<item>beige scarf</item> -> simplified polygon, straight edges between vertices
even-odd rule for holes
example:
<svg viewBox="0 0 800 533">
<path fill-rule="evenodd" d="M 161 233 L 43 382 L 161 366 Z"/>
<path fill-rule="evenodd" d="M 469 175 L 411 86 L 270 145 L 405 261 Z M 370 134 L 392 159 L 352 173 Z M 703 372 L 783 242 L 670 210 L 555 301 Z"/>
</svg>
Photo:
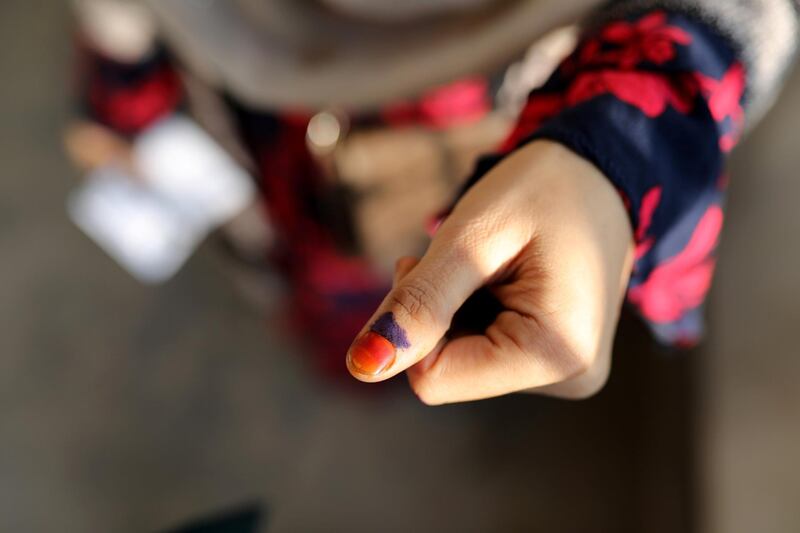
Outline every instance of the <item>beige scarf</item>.
<svg viewBox="0 0 800 533">
<path fill-rule="evenodd" d="M 143 0 L 150 6 L 171 45 L 194 70 L 211 83 L 225 86 L 245 102 L 262 107 L 372 109 L 391 101 L 412 97 L 425 90 L 467 75 L 495 73 L 522 55 L 534 40 L 556 26 L 573 22 L 601 0 L 439 0 L 435 2 L 419 0 L 242 0 Z M 377 23 L 363 18 L 382 19 Z"/>
</svg>

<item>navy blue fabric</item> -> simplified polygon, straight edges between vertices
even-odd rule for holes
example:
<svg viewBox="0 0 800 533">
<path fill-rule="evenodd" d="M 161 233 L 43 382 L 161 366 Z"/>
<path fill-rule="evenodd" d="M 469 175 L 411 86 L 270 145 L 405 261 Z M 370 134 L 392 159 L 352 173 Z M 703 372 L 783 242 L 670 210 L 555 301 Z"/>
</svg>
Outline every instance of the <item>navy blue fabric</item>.
<svg viewBox="0 0 800 533">
<path fill-rule="evenodd" d="M 598 167 L 621 193 L 629 213 L 636 240 L 637 256 L 628 291 L 628 299 L 662 342 L 677 345 L 693 345 L 702 334 L 702 303 L 709 287 L 714 267 L 713 254 L 721 225 L 725 183 L 723 172 L 725 153 L 734 146 L 743 126 L 744 71 L 728 43 L 707 26 L 683 14 L 652 11 L 612 23 L 585 37 L 576 51 L 557 70 L 545 85 L 531 93 L 517 126 L 500 153 L 483 159 L 468 183 L 474 183 L 513 150 L 539 138 L 560 142 Z"/>
</svg>

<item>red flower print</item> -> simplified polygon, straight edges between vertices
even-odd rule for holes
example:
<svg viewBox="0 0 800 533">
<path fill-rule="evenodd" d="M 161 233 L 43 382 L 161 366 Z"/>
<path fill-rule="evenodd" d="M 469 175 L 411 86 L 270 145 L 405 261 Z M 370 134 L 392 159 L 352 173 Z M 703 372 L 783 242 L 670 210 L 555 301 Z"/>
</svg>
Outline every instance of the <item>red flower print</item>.
<svg viewBox="0 0 800 533">
<path fill-rule="evenodd" d="M 168 112 L 172 110 L 181 98 L 181 90 L 180 83 L 175 73 L 171 69 L 163 68 L 138 85 L 131 88 L 111 88 L 96 83 L 91 89 L 89 97 L 93 106 L 110 125 L 124 132 L 133 132 L 143 129 Z"/>
<path fill-rule="evenodd" d="M 616 63 L 620 68 L 631 69 L 643 61 L 648 61 L 655 64 L 662 64 L 673 59 L 676 55 L 675 44 L 686 45 L 691 43 L 692 39 L 690 35 L 679 27 L 667 25 L 667 15 L 661 11 L 656 11 L 645 16 L 633 23 L 622 21 L 611 23 L 602 30 L 600 37 L 602 41 L 618 46 L 618 49 L 596 54 L 602 59 Z"/>
<path fill-rule="evenodd" d="M 741 103 L 746 83 L 745 69 L 739 62 L 733 64 L 720 80 L 715 79 L 698 72 L 695 76 L 699 83 L 700 89 L 707 100 L 710 113 L 717 122 L 721 122 L 730 117 L 734 125 L 732 130 L 724 134 L 720 139 L 720 148 L 726 152 L 731 150 L 738 140 L 744 125 L 744 113 Z"/>
<path fill-rule="evenodd" d="M 437 129 L 444 129 L 457 125 L 465 124 L 477 121 L 486 115 L 490 108 L 488 82 L 481 78 L 464 78 L 455 82 L 435 88 L 425 93 L 416 101 L 401 101 L 388 106 L 382 111 L 382 118 L 392 125 L 399 126 L 421 123 Z"/>
<path fill-rule="evenodd" d="M 578 59 L 580 64 L 589 64 L 597 61 L 602 58 L 600 56 L 602 48 L 602 44 L 598 38 L 588 38 L 578 52 Z"/>
<path fill-rule="evenodd" d="M 629 300 L 638 307 L 644 317 L 656 323 L 666 323 L 676 321 L 687 311 L 697 307 L 701 304 L 710 287 L 715 261 L 711 255 L 722 227 L 723 215 L 722 209 L 717 205 L 712 205 L 704 214 L 696 227 L 688 244 L 680 253 L 656 267 L 645 282 L 630 289 L 628 293 Z"/>
<path fill-rule="evenodd" d="M 662 186 L 656 186 L 647 191 L 642 197 L 638 220 L 638 226 L 635 231 L 635 240 L 636 244 L 635 251 L 635 260 L 637 261 L 646 254 L 651 248 L 654 242 L 652 237 L 645 237 L 650 227 L 655 211 L 660 203 L 662 192 Z"/>
<path fill-rule="evenodd" d="M 701 89 L 707 97 L 710 111 L 715 120 L 720 121 L 729 116 L 738 117 L 743 113 L 741 102 L 745 86 L 745 72 L 743 66 L 737 62 L 732 65 L 719 81 L 700 73 L 696 73 L 700 83 Z"/>
<path fill-rule="evenodd" d="M 433 90 L 423 96 L 419 105 L 423 120 L 434 127 L 443 128 L 476 121 L 486 115 L 490 108 L 488 82 L 481 78 L 470 78 L 457 81 L 448 85 Z"/>
<path fill-rule="evenodd" d="M 502 145 L 500 149 L 501 152 L 507 152 L 513 149 L 526 137 L 536 131 L 543 122 L 548 119 L 553 117 L 563 110 L 565 106 L 564 97 L 559 94 L 550 94 L 534 93 L 530 98 L 520 114 L 517 123 L 512 132 Z"/>
<path fill-rule="evenodd" d="M 663 187 L 657 186 L 647 191 L 642 198 L 639 216 L 638 226 L 635 233 L 635 237 L 637 241 L 643 240 L 651 224 L 654 213 L 660 203 Z"/>
<path fill-rule="evenodd" d="M 615 186 L 615 188 L 620 197 L 622 201 L 626 211 L 630 211 L 631 207 L 631 203 L 629 198 L 627 194 L 621 189 L 620 188 Z"/>
<path fill-rule="evenodd" d="M 646 116 L 653 118 L 663 113 L 669 104 L 684 115 L 691 110 L 695 92 L 691 85 L 679 81 L 680 85 L 672 82 L 666 77 L 657 73 L 632 71 L 593 71 L 579 74 L 567 92 L 567 103 L 572 106 L 600 95 L 610 93 L 619 99 L 640 109 Z"/>
</svg>

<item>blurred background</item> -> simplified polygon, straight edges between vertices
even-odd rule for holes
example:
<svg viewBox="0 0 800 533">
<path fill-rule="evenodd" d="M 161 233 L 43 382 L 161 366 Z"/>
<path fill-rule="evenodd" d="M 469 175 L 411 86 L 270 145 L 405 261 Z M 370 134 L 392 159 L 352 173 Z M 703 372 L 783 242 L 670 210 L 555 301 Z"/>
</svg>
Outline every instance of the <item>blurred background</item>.
<svg viewBox="0 0 800 533">
<path fill-rule="evenodd" d="M 75 118 L 75 24 L 66 2 L 5 0 L 0 5 L 0 254 L 0 531 L 119 532 L 168 531 L 190 521 L 252 503 L 264 512 L 259 531 L 610 531 L 786 532 L 800 530 L 800 386 L 800 351 L 796 329 L 800 321 L 800 212 L 794 205 L 800 194 L 800 153 L 793 131 L 800 116 L 800 76 L 791 77 L 777 106 L 732 156 L 729 208 L 718 271 L 709 307 L 710 334 L 704 345 L 683 354 L 655 348 L 641 325 L 626 316 L 621 323 L 611 380 L 598 396 L 580 403 L 521 396 L 435 408 L 424 407 L 401 379 L 377 387 L 359 384 L 342 376 L 344 360 L 313 345 L 314 327 L 299 332 L 287 309 L 287 282 L 275 268 L 251 265 L 229 226 L 211 234 L 174 277 L 160 284 L 143 284 L 124 271 L 70 220 L 66 205 L 83 177 L 64 153 L 64 130 Z M 379 242 L 370 249 L 379 259 L 383 251 Z M 268 230 L 248 241 L 270 239 Z"/>
</svg>

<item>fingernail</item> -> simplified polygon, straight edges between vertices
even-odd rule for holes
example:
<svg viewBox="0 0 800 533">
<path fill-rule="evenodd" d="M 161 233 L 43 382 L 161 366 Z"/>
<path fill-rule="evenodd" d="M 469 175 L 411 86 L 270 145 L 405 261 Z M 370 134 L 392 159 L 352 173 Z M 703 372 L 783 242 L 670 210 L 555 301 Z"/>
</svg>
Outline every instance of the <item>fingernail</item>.
<svg viewBox="0 0 800 533">
<path fill-rule="evenodd" d="M 363 374 L 372 376 L 377 375 L 384 371 L 394 362 L 396 350 L 393 344 L 384 337 L 372 331 L 369 331 L 357 339 L 351 348 L 349 354 L 351 364 L 354 369 Z"/>
</svg>

